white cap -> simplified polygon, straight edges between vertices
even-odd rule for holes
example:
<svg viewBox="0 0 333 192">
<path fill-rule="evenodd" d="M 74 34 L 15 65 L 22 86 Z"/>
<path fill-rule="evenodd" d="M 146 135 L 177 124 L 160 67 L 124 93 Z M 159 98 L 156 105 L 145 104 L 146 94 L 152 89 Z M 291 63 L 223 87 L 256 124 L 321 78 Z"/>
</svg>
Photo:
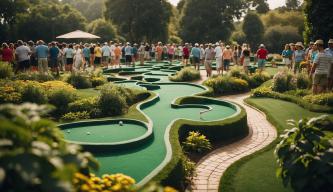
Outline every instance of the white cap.
<svg viewBox="0 0 333 192">
<path fill-rule="evenodd" d="M 259 48 L 260 47 L 265 47 L 265 45 L 264 44 L 260 44 Z"/>
</svg>

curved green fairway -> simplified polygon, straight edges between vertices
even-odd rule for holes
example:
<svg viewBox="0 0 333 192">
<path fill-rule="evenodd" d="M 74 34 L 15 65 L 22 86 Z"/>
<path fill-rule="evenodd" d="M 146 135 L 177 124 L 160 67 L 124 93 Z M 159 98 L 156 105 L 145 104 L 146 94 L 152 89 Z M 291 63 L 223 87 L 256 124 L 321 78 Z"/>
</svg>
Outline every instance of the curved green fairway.
<svg viewBox="0 0 333 192">
<path fill-rule="evenodd" d="M 200 117 L 199 112 L 203 110 L 199 108 L 189 108 L 177 109 L 171 108 L 171 104 L 176 98 L 195 94 L 204 91 L 204 89 L 200 87 L 190 85 L 178 84 L 169 84 L 167 85 L 161 85 L 160 89 L 155 91 L 160 97 L 160 101 L 153 105 L 143 110 L 146 115 L 151 118 L 153 122 L 154 138 L 152 142 L 138 148 L 122 152 L 117 152 L 106 154 L 95 154 L 102 167 L 101 168 L 98 174 L 111 173 L 123 173 L 132 177 L 138 182 L 140 181 L 162 163 L 166 156 L 166 148 L 164 138 L 165 133 L 168 126 L 171 122 L 177 119 L 182 118 L 200 121 Z M 207 113 L 202 116 L 205 121 L 215 120 L 227 117 L 233 115 L 236 111 L 229 107 L 217 105 L 207 105 L 214 108 L 213 110 Z"/>
<path fill-rule="evenodd" d="M 284 188 L 281 180 L 275 176 L 275 171 L 277 165 L 273 154 L 274 148 L 270 147 L 267 151 L 261 152 L 253 156 L 248 159 L 242 160 L 231 167 L 226 173 L 227 178 L 229 179 L 228 184 L 229 186 L 222 187 L 222 191 L 253 192 L 264 191 L 277 192 L 292 191 L 291 188 Z M 280 134 L 285 129 L 292 127 L 286 123 L 287 120 L 292 119 L 299 120 L 300 118 L 315 117 L 324 114 L 322 113 L 317 113 L 309 111 L 293 103 L 269 98 L 249 98 L 247 102 L 265 112 L 270 120 L 276 127 Z M 329 116 L 333 117 L 333 115 Z"/>
</svg>

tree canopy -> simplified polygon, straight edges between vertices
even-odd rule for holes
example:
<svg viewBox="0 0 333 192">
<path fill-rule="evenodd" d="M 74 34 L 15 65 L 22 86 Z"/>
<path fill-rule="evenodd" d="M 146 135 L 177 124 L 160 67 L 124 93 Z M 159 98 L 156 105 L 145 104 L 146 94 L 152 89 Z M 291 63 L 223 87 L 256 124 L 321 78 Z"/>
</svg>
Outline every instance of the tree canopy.
<svg viewBox="0 0 333 192">
<path fill-rule="evenodd" d="M 180 35 L 184 41 L 193 42 L 215 42 L 221 40 L 227 41 L 229 38 L 234 28 L 233 23 L 233 18 L 240 18 L 244 5 L 242 0 L 225 1 L 209 0 L 201 1 L 203 0 L 190 0 L 186 1 L 184 6 L 183 4 L 182 17 L 180 23 L 181 28 Z"/>
<path fill-rule="evenodd" d="M 125 38 L 130 41 L 166 41 L 168 37 L 168 26 L 171 13 L 171 4 L 164 0 L 107 0 L 106 5 L 106 10 L 105 15 L 106 19 L 111 20 L 118 26 L 118 29 Z"/>
<path fill-rule="evenodd" d="M 261 42 L 263 38 L 264 32 L 264 26 L 260 18 L 256 13 L 250 12 L 245 16 L 242 28 L 245 35 L 246 42 L 247 41 L 250 45 L 252 47 L 258 47 L 258 46 Z"/>
</svg>

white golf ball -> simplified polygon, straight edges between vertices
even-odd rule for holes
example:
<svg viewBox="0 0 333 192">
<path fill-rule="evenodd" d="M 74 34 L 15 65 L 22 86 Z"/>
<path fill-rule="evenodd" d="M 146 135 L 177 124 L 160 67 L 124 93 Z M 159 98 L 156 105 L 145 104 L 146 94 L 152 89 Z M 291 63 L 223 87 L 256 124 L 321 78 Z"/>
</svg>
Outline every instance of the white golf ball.
<svg viewBox="0 0 333 192">
<path fill-rule="evenodd" d="M 89 135 L 92 133 L 88 132 L 85 134 Z"/>
<path fill-rule="evenodd" d="M 67 133 L 70 133 L 70 130 L 67 130 Z"/>
<path fill-rule="evenodd" d="M 122 126 L 123 124 L 123 122 L 121 121 L 119 121 L 119 125 Z"/>
</svg>

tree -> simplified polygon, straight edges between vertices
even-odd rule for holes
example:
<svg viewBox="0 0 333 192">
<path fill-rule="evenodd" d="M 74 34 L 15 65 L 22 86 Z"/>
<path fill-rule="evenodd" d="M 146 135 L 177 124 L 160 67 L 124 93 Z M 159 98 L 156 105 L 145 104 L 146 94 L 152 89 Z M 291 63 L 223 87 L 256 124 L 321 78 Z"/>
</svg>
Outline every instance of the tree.
<svg viewBox="0 0 333 192">
<path fill-rule="evenodd" d="M 269 3 L 268 5 L 267 0 L 252 0 L 252 6 L 256 8 L 257 13 L 261 14 L 265 14 L 266 13 L 270 10 L 269 7 Z"/>
<path fill-rule="evenodd" d="M 256 48 L 261 42 L 263 38 L 264 32 L 264 26 L 258 15 L 252 12 L 250 12 L 245 16 L 242 28 L 245 35 L 246 40 L 250 45 L 252 48 Z"/>
<path fill-rule="evenodd" d="M 119 28 L 120 34 L 125 37 L 129 41 L 162 41 L 166 41 L 168 37 L 168 26 L 171 13 L 171 4 L 164 0 L 106 0 L 106 7 L 105 18 L 114 22 Z"/>
<path fill-rule="evenodd" d="M 226 0 L 204 0 L 206 1 L 198 0 L 188 0 L 183 7 L 182 13 L 183 15 L 180 22 L 181 29 L 180 34 L 183 40 L 190 42 L 215 42 L 221 40 L 227 41 L 229 38 L 234 28 L 233 23 L 233 18 L 240 18 L 244 5 L 243 0 L 224 1 Z"/>
<path fill-rule="evenodd" d="M 300 8 L 300 1 L 298 0 L 286 0 L 286 8 L 289 10 L 296 10 Z"/>
<path fill-rule="evenodd" d="M 35 40 L 42 39 L 46 41 L 50 41 L 54 40 L 56 36 L 65 33 L 78 29 L 85 30 L 85 19 L 80 12 L 73 8 L 67 5 L 58 4 L 54 3 L 41 3 L 43 4 L 38 4 L 30 8 L 29 14 L 21 14 L 17 16 L 17 23 L 15 27 L 17 32 L 18 32 L 17 37 L 24 40 Z"/>
<path fill-rule="evenodd" d="M 62 0 L 63 3 L 67 3 L 69 4 L 81 12 L 85 17 L 88 21 L 92 21 L 101 18 L 103 18 L 103 12 L 105 9 L 105 0 Z"/>
<path fill-rule="evenodd" d="M 305 7 L 304 11 L 305 17 L 305 31 L 304 36 L 305 42 L 310 42 L 308 41 L 319 39 L 323 39 L 327 43 L 328 39 L 333 38 L 333 14 L 332 9 L 333 5 L 333 1 L 321 0 L 305 0 Z"/>
<path fill-rule="evenodd" d="M 98 19 L 96 20 L 95 20 L 87 26 L 88 30 L 88 31 L 96 35 L 100 36 L 102 41 L 109 41 L 113 39 L 117 39 L 118 37 L 117 33 L 116 28 L 110 21 L 106 21 L 105 19 Z"/>
<path fill-rule="evenodd" d="M 287 26 L 275 25 L 266 29 L 263 40 L 266 46 L 270 52 L 275 53 L 281 53 L 284 47 L 284 45 L 289 43 L 294 42 L 302 41 L 302 36 L 298 33 L 298 29 L 296 27 L 288 25 Z"/>
</svg>

